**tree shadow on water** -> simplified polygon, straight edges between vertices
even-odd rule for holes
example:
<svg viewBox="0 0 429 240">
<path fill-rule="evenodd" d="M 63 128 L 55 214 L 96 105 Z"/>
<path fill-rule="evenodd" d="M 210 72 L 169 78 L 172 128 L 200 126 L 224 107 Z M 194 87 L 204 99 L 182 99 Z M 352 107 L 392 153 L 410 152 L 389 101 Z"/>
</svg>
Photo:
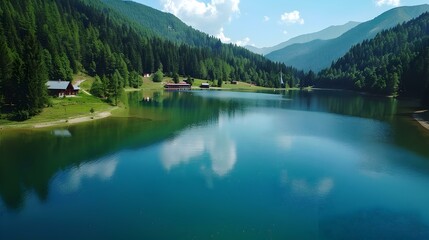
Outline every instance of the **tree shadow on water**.
<svg viewBox="0 0 429 240">
<path fill-rule="evenodd" d="M 378 239 L 413 239 L 418 240 L 429 239 L 429 226 L 423 221 L 418 213 L 408 212 L 396 212 L 385 209 L 370 209 L 355 212 L 350 214 L 336 216 L 325 219 L 321 219 L 319 223 L 320 231 L 320 235 L 325 239 L 346 239 L 350 240 L 355 239 Z"/>
</svg>

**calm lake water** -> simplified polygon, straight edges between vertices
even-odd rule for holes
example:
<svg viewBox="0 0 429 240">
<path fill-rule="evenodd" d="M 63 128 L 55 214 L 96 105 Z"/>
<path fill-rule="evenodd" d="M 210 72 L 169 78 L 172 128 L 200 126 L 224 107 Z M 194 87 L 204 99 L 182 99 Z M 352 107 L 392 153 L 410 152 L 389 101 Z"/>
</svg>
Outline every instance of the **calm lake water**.
<svg viewBox="0 0 429 240">
<path fill-rule="evenodd" d="M 111 118 L 63 128 L 36 130 L 0 131 L 0 239 L 429 239 L 429 133 L 408 116 L 413 103 L 332 91 L 251 93 L 211 91 L 192 91 L 188 92 L 141 92 L 129 94 L 127 99 L 130 118 Z M 149 96 L 152 101 L 141 101 Z"/>
</svg>

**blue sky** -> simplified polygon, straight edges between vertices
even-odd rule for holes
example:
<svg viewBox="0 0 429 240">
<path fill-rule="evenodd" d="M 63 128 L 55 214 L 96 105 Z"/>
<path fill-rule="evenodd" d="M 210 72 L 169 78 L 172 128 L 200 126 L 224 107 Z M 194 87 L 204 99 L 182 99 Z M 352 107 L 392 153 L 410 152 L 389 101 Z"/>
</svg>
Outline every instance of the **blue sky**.
<svg viewBox="0 0 429 240">
<path fill-rule="evenodd" d="M 175 15 L 187 24 L 211 35 L 219 37 L 224 42 L 231 42 L 241 45 L 249 44 L 259 47 L 272 46 L 299 35 L 318 31 L 333 25 L 341 25 L 351 21 L 357 21 L 361 22 L 369 20 L 390 9 L 399 6 L 406 6 L 422 4 L 429 4 L 429 0 L 333 0 L 325 1 L 303 0 L 265 0 L 261 1 L 251 0 L 133 0 L 165 12 L 169 12 Z"/>
</svg>

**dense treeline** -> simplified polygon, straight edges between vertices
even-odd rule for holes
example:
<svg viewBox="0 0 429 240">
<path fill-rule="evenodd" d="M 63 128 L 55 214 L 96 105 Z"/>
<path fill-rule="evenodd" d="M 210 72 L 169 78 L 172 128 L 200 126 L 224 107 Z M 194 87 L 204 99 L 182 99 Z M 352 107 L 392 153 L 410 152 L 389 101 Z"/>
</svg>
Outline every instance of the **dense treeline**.
<svg viewBox="0 0 429 240">
<path fill-rule="evenodd" d="M 71 80 L 73 74 L 82 71 L 92 76 L 98 76 L 96 93 L 100 96 L 115 102 L 123 87 L 128 86 L 135 87 L 139 85 L 139 75 L 143 73 L 152 73 L 160 69 L 168 75 L 178 74 L 217 81 L 237 80 L 251 82 L 264 86 L 279 87 L 278 73 L 282 70 L 289 85 L 298 84 L 300 73 L 279 63 L 274 63 L 245 49 L 230 44 L 226 45 L 207 35 L 207 47 L 194 47 L 164 40 L 150 34 L 141 27 L 128 22 L 117 13 L 107 8 L 99 10 L 103 3 L 98 0 L 5 0 L 0 2 L 0 104 L 2 111 L 11 110 L 17 113 L 17 118 L 24 119 L 39 112 L 47 102 L 45 82 L 49 79 Z"/>
<path fill-rule="evenodd" d="M 428 105 L 429 81 L 429 13 L 425 13 L 419 17 L 409 22 L 401 24 L 392 29 L 381 32 L 373 40 L 367 40 L 362 43 L 355 46 L 344 56 L 337 61 L 329 68 L 321 71 L 317 79 L 312 84 L 322 87 L 330 87 L 351 89 L 361 91 L 365 91 L 378 94 L 395 95 L 405 95 L 424 98 L 425 104 Z"/>
</svg>

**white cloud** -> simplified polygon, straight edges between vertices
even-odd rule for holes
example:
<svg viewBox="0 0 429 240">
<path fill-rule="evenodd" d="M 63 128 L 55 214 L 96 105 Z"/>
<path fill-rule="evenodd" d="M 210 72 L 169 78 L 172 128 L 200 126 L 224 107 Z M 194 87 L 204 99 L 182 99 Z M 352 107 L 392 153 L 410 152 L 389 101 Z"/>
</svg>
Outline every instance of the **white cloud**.
<svg viewBox="0 0 429 240">
<path fill-rule="evenodd" d="M 245 46 L 249 44 L 250 43 L 250 39 L 251 38 L 247 37 L 241 40 L 236 41 L 235 44 L 239 46 Z"/>
<path fill-rule="evenodd" d="M 302 17 L 301 19 L 300 12 L 296 10 L 295 11 L 289 12 L 290 13 L 286 12 L 285 13 L 281 15 L 281 21 L 284 23 L 289 23 L 293 24 L 297 23 L 300 24 L 304 24 L 304 20 Z"/>
<path fill-rule="evenodd" d="M 212 0 L 207 3 L 201 0 L 161 0 L 164 11 L 172 13 L 187 24 L 195 28 L 214 36 L 219 37 L 222 41 L 226 40 L 231 41 L 223 33 L 223 29 L 224 25 L 232 21 L 233 16 L 238 15 L 240 12 L 239 6 L 240 0 Z"/>
<path fill-rule="evenodd" d="M 288 33 L 288 31 L 284 30 L 283 33 L 285 35 L 289 34 Z"/>
<path fill-rule="evenodd" d="M 264 22 L 268 22 L 270 19 L 270 17 L 266 16 L 264 16 L 263 20 L 264 18 Z"/>
<path fill-rule="evenodd" d="M 216 38 L 219 38 L 222 42 L 226 43 L 228 43 L 232 40 L 231 39 L 225 36 L 223 26 L 219 31 L 219 32 L 216 36 Z"/>
<path fill-rule="evenodd" d="M 219 39 L 224 43 L 231 43 L 232 41 L 231 38 L 230 38 L 225 35 L 223 27 L 222 27 L 219 32 L 219 33 L 214 36 Z M 233 42 L 234 43 L 239 46 L 244 46 L 249 44 L 250 43 L 250 39 L 249 37 L 245 37 L 247 38 Z"/>
<path fill-rule="evenodd" d="M 400 0 L 375 0 L 377 6 L 381 6 L 385 5 L 392 6 L 399 6 L 400 4 Z"/>
</svg>

